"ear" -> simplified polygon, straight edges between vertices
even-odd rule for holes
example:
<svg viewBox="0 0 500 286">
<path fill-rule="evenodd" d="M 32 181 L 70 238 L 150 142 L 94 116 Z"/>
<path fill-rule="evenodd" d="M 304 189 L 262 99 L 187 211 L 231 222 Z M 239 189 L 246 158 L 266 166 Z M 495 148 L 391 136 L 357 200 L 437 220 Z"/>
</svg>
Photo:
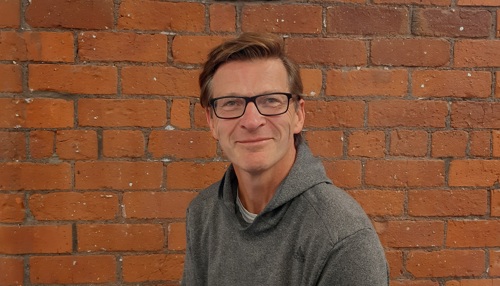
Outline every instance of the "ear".
<svg viewBox="0 0 500 286">
<path fill-rule="evenodd" d="M 206 107 L 205 110 L 205 114 L 207 122 L 211 130 L 213 138 L 217 140 L 219 139 L 215 130 L 215 123 L 214 121 L 216 120 L 213 115 L 213 113 L 210 108 L 211 107 Z"/>
<path fill-rule="evenodd" d="M 302 99 L 300 99 L 297 104 L 299 106 L 293 106 L 295 113 L 295 122 L 293 127 L 293 131 L 295 135 L 301 132 L 304 126 L 305 120 L 305 101 Z"/>
</svg>

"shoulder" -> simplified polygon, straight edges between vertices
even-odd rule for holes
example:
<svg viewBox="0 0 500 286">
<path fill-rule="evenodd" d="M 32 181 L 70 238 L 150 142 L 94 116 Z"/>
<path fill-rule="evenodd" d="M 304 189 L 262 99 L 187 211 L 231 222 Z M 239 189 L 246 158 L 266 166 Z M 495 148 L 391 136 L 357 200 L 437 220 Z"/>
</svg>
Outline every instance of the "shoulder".
<svg viewBox="0 0 500 286">
<path fill-rule="evenodd" d="M 217 201 L 218 191 L 220 183 L 220 181 L 219 181 L 202 190 L 190 203 L 188 209 L 188 211 L 195 211 L 200 210 L 203 208 L 208 207 L 213 204 Z"/>
</svg>

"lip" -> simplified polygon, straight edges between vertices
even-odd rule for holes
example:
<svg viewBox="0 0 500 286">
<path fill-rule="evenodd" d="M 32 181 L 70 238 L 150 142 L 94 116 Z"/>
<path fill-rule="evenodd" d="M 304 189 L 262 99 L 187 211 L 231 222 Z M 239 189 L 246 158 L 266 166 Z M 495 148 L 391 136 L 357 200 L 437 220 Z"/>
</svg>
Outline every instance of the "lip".
<svg viewBox="0 0 500 286">
<path fill-rule="evenodd" d="M 271 140 L 271 138 L 253 138 L 249 139 L 237 140 L 236 143 L 245 144 L 256 144 L 265 142 L 269 140 Z"/>
</svg>

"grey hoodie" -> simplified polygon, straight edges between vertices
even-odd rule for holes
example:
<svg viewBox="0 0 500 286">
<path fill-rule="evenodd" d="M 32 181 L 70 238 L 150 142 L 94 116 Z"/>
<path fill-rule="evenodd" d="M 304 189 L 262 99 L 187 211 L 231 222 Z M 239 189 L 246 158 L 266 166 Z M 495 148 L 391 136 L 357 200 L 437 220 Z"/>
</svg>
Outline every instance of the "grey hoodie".
<svg viewBox="0 0 500 286">
<path fill-rule="evenodd" d="M 299 144 L 295 163 L 269 203 L 251 224 L 246 223 L 242 218 L 235 201 L 237 182 L 234 169 L 230 166 L 221 180 L 201 192 L 191 203 L 187 211 L 187 246 L 182 285 L 343 285 L 366 286 L 388 285 L 388 271 L 384 252 L 370 221 L 360 206 L 346 193 L 333 185 L 326 175 L 323 166 L 319 160 L 313 157 L 305 142 Z"/>
</svg>

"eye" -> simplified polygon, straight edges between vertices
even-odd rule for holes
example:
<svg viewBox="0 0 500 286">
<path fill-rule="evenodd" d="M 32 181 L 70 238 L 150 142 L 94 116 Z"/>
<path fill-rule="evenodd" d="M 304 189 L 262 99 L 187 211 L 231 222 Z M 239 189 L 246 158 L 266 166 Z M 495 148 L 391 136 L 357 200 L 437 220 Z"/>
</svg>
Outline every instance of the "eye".
<svg viewBox="0 0 500 286">
<path fill-rule="evenodd" d="M 236 107 L 241 106 L 244 101 L 239 98 L 222 98 L 216 101 L 217 105 L 217 106 L 221 108 L 232 108 Z"/>
</svg>

